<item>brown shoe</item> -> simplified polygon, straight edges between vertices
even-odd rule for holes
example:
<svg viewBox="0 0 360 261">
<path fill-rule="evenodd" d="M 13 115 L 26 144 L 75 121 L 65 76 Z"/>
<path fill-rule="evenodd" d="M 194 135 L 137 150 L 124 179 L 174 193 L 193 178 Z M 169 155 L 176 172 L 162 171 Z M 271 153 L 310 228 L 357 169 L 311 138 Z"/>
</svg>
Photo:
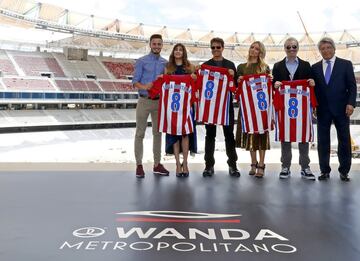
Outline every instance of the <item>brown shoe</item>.
<svg viewBox="0 0 360 261">
<path fill-rule="evenodd" d="M 257 168 L 257 172 L 255 173 L 255 177 L 259 178 L 263 178 L 263 177 L 265 174 L 265 164 L 262 166 L 258 165 Z"/>
<path fill-rule="evenodd" d="M 163 176 L 169 176 L 169 171 L 166 169 L 165 168 L 162 164 L 159 163 L 156 167 L 154 165 L 153 169 L 153 173 L 156 174 Z"/>
<path fill-rule="evenodd" d="M 143 166 L 141 165 L 137 165 L 136 172 L 136 177 L 139 178 L 144 178 L 145 176 L 144 169 L 143 171 Z"/>
</svg>

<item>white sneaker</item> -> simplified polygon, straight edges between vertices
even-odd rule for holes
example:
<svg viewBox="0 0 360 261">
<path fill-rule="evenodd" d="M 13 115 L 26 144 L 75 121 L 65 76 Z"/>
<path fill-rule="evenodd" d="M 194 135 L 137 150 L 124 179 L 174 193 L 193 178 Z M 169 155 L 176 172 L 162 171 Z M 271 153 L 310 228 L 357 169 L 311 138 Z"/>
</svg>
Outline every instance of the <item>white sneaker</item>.
<svg viewBox="0 0 360 261">
<path fill-rule="evenodd" d="M 308 180 L 314 180 L 316 179 L 310 168 L 307 168 L 301 171 L 301 177 Z"/>
<path fill-rule="evenodd" d="M 289 168 L 285 167 L 283 167 L 279 175 L 279 178 L 282 179 L 286 179 L 290 177 L 291 173 Z"/>
</svg>

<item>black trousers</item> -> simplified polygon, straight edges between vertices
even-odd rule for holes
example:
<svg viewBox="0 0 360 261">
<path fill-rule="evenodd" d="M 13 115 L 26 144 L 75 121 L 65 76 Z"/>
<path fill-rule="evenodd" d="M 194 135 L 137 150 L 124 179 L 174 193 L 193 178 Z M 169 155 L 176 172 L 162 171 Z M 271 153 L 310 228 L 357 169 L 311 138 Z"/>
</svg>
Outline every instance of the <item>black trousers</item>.
<svg viewBox="0 0 360 261">
<path fill-rule="evenodd" d="M 227 126 L 223 126 L 223 132 L 225 140 L 226 153 L 228 157 L 227 164 L 231 167 L 236 168 L 236 162 L 238 158 L 235 147 L 235 142 L 233 130 L 234 130 L 234 113 L 233 104 L 231 103 L 229 110 L 230 124 Z M 205 163 L 205 167 L 208 168 L 215 166 L 215 160 L 214 155 L 215 147 L 216 129 L 216 125 L 205 124 L 206 131 L 205 144 L 205 157 L 204 155 Z"/>
<path fill-rule="evenodd" d="M 343 174 L 347 174 L 350 170 L 351 166 L 351 161 L 352 157 L 351 152 L 351 144 L 350 131 L 349 118 L 345 115 L 337 116 L 333 116 L 330 112 L 326 113 L 322 112 L 318 112 L 317 134 L 318 144 L 318 154 L 319 158 L 320 170 L 323 173 L 330 173 L 331 170 L 329 162 L 330 160 L 330 151 L 331 147 L 330 140 L 330 134 L 331 124 L 334 123 L 336 129 L 338 142 L 338 154 L 339 166 L 338 171 Z"/>
</svg>

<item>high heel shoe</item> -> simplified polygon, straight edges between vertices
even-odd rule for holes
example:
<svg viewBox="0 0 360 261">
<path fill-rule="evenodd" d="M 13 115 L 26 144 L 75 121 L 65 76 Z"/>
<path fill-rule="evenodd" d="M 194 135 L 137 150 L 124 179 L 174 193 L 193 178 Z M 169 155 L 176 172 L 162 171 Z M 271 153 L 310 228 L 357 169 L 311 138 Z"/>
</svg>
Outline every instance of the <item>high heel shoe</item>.
<svg viewBox="0 0 360 261">
<path fill-rule="evenodd" d="M 182 167 L 183 169 L 183 164 L 181 164 L 180 171 L 181 172 L 176 172 L 176 177 L 182 177 L 183 176 Z"/>
<path fill-rule="evenodd" d="M 257 171 L 255 175 L 255 177 L 259 178 L 263 178 L 263 177 L 265 174 L 265 164 L 262 166 L 258 165 L 257 167 Z M 261 171 L 263 172 L 259 172 L 259 169 L 263 170 Z"/>
<path fill-rule="evenodd" d="M 186 172 L 183 170 L 182 175 L 184 177 L 189 177 L 189 172 Z M 181 166 L 182 168 L 183 169 L 183 162 Z"/>
<path fill-rule="evenodd" d="M 249 175 L 254 176 L 256 174 L 256 170 L 258 167 L 258 162 L 257 162 L 254 164 L 249 165 L 251 166 L 251 170 L 249 171 Z"/>
</svg>

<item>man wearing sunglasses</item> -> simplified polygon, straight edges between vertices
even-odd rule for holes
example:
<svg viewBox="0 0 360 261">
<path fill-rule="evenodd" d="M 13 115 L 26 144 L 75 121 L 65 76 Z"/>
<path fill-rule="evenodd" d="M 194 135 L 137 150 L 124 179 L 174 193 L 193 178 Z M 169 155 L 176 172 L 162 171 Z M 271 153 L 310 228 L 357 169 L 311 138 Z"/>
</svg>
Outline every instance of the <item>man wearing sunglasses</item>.
<svg viewBox="0 0 360 261">
<path fill-rule="evenodd" d="M 313 73 L 316 84 L 315 92 L 318 102 L 317 116 L 318 136 L 318 151 L 321 175 L 317 178 L 320 180 L 325 180 L 329 179 L 331 170 L 329 162 L 330 158 L 330 132 L 332 123 L 334 123 L 336 129 L 338 140 L 338 157 L 340 165 L 338 169 L 341 181 L 347 181 L 351 180 L 348 176 L 351 166 L 351 143 L 349 121 L 355 107 L 357 87 L 352 62 L 347 60 L 339 58 L 335 56 L 335 43 L 331 38 L 325 37 L 318 42 L 318 48 L 323 59 L 312 66 Z"/>
<path fill-rule="evenodd" d="M 231 93 L 230 95 L 229 122 L 229 126 L 223 126 L 223 132 L 225 137 L 225 141 L 226 153 L 228 157 L 229 175 L 236 177 L 240 177 L 240 173 L 238 169 L 236 164 L 237 160 L 237 155 L 235 147 L 235 141 L 233 132 L 234 126 L 234 117 L 233 98 Z M 203 172 L 204 177 L 208 176 L 212 176 L 214 173 L 214 168 L 215 160 L 214 155 L 215 145 L 216 131 L 217 125 L 207 124 L 205 126 L 206 130 L 205 145 L 205 168 Z M 203 63 L 207 65 L 221 67 L 229 69 L 229 74 L 235 77 L 236 68 L 234 63 L 224 58 L 222 54 L 224 50 L 224 43 L 223 39 L 219 38 L 213 38 L 210 42 L 211 51 L 213 56 L 213 58 Z M 236 79 L 234 79 L 236 84 Z"/>
<path fill-rule="evenodd" d="M 311 67 L 309 63 L 299 58 L 297 55 L 299 48 L 299 44 L 296 38 L 290 37 L 285 41 L 284 45 L 284 49 L 286 56 L 282 61 L 275 63 L 272 71 L 273 75 L 273 83 L 275 88 L 279 88 L 282 84 L 281 81 L 286 81 L 301 80 L 306 79 L 311 87 L 315 86 L 315 82 L 312 78 Z M 309 153 L 309 142 L 299 142 L 298 145 L 300 157 L 299 158 L 299 163 L 301 167 L 301 174 L 302 178 L 309 180 L 315 180 L 315 177 L 312 172 L 309 166 L 310 162 Z M 281 142 L 281 158 L 282 168 L 278 178 L 285 179 L 289 178 L 291 173 L 290 170 L 292 155 L 291 142 Z"/>
</svg>

